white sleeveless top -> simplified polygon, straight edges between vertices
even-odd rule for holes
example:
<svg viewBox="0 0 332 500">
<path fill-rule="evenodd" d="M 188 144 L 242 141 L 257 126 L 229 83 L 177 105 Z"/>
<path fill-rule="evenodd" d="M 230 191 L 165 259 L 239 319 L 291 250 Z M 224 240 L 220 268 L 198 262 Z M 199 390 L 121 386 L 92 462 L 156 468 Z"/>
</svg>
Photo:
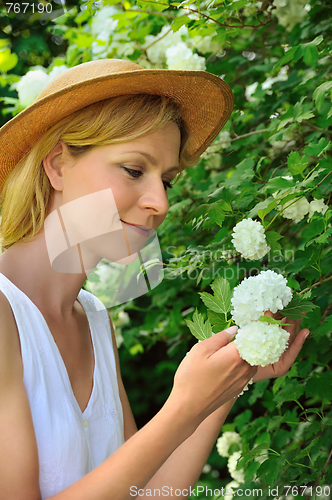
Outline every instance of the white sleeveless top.
<svg viewBox="0 0 332 500">
<path fill-rule="evenodd" d="M 42 500 L 61 491 L 84 476 L 100 464 L 124 443 L 123 416 L 119 395 L 109 319 L 107 311 L 99 299 L 83 289 L 79 292 L 77 299 L 85 310 L 89 323 L 94 352 L 95 365 L 94 370 L 93 389 L 86 409 L 82 412 L 73 393 L 65 365 L 45 319 L 35 304 L 5 276 L 0 273 L 0 291 L 4 293 L 10 304 L 18 327 L 23 363 L 23 379 L 30 405 L 37 443 L 39 460 L 39 480 Z"/>
</svg>

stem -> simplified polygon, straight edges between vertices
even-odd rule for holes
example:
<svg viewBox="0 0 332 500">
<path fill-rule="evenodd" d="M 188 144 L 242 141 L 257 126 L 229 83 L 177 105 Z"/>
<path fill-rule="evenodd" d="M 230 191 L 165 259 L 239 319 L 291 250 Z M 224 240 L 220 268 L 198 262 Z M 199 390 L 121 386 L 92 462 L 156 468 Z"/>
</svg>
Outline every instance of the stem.
<svg viewBox="0 0 332 500">
<path fill-rule="evenodd" d="M 326 179 L 330 175 L 332 174 L 332 171 L 328 173 L 317 185 L 314 189 L 318 188 Z"/>
<path fill-rule="evenodd" d="M 144 50 L 147 51 L 147 49 L 148 49 L 156 43 L 158 42 L 166 36 L 172 31 L 171 27 L 166 33 L 159 38 L 154 41 L 149 45 L 147 47 L 146 46 Z"/>
<path fill-rule="evenodd" d="M 326 130 L 323 129 L 309 122 L 310 121 L 303 120 L 302 123 L 304 123 L 313 129 L 322 133 L 326 135 L 331 136 L 332 134 Z"/>
<path fill-rule="evenodd" d="M 327 278 L 318 282 L 317 282 L 298 293 L 298 295 L 302 295 L 313 288 L 331 280 L 332 280 L 332 276 L 331 276 Z"/>
<path fill-rule="evenodd" d="M 259 130 L 253 131 L 252 132 L 241 135 L 234 138 L 230 139 L 230 142 L 234 142 L 235 141 L 240 140 L 249 136 L 260 133 L 263 133 L 269 130 L 267 129 L 263 129 Z M 217 145 L 222 144 L 226 141 L 218 141 L 220 142 L 213 143 L 213 145 Z"/>
<path fill-rule="evenodd" d="M 170 13 L 169 14 L 162 12 L 155 11 L 151 11 L 132 9 L 125 9 L 125 12 L 135 12 L 138 14 L 144 13 L 154 15 L 158 15 L 164 17 L 175 19 L 176 17 L 176 16 Z"/>
</svg>

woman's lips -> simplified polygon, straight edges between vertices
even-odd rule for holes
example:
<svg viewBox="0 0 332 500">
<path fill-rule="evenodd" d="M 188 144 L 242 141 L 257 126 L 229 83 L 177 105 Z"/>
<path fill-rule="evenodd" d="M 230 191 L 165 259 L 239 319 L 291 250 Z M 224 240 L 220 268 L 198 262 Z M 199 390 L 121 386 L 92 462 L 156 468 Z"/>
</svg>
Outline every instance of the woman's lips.
<svg viewBox="0 0 332 500">
<path fill-rule="evenodd" d="M 138 225 L 132 224 L 124 221 L 120 219 L 123 223 L 129 226 L 135 231 L 139 234 L 144 236 L 148 236 L 152 231 L 152 227 L 151 229 L 147 228 L 148 229 L 143 229 L 143 227 Z"/>
</svg>

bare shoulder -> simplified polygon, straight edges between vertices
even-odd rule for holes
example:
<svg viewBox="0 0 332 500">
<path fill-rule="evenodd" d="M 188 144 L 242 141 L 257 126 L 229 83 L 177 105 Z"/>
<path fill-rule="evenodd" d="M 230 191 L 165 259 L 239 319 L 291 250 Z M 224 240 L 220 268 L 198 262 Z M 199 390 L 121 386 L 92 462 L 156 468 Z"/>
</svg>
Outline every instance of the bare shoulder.
<svg viewBox="0 0 332 500">
<path fill-rule="evenodd" d="M 40 500 L 39 480 L 38 451 L 29 403 L 23 381 L 23 367 L 21 355 L 19 338 L 15 319 L 10 305 L 5 295 L 0 291 L 0 451 L 0 475 L 1 493 L 6 500 L 11 500 L 22 498 L 29 500 Z"/>
</svg>

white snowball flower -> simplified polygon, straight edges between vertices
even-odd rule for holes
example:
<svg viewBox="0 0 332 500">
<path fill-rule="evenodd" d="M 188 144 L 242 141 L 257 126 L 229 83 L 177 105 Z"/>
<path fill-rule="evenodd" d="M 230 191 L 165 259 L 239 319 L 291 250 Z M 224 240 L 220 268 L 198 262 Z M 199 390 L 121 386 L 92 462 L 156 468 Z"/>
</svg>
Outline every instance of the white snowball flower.
<svg viewBox="0 0 332 500">
<path fill-rule="evenodd" d="M 187 46 L 191 48 L 191 49 L 195 48 L 202 54 L 213 53 L 217 53 L 221 48 L 220 44 L 212 41 L 213 36 L 214 36 L 218 33 L 214 32 L 212 35 L 202 36 L 198 35 L 192 38 L 188 38 L 186 41 Z"/>
<path fill-rule="evenodd" d="M 232 500 L 232 499 L 234 495 L 234 489 L 235 489 L 239 488 L 240 484 L 236 481 L 232 480 L 234 481 L 232 481 L 226 485 L 225 490 L 224 489 L 225 493 L 224 498 L 228 500 Z"/>
<path fill-rule="evenodd" d="M 251 95 L 254 94 L 257 88 L 258 84 L 258 82 L 254 82 L 254 83 L 247 86 L 246 85 L 245 96 L 246 98 L 249 102 L 253 102 L 259 100 Z"/>
<path fill-rule="evenodd" d="M 291 290 L 287 285 L 287 281 L 282 275 L 270 270 L 260 272 L 257 276 L 245 278 L 234 290 L 231 302 L 233 309 L 231 312 L 234 322 L 241 328 L 260 318 L 265 312 L 269 310 L 274 314 L 288 305 L 292 298 L 292 294 Z"/>
<path fill-rule="evenodd" d="M 270 89 L 275 82 L 282 81 L 287 81 L 288 79 L 288 71 L 289 67 L 285 66 L 280 69 L 280 70 L 278 74 L 274 77 L 268 77 L 262 84 L 262 89 L 267 90 L 265 89 Z"/>
<path fill-rule="evenodd" d="M 241 451 L 236 451 L 238 452 L 235 452 L 229 457 L 227 465 L 230 474 L 233 479 L 239 483 L 244 483 L 244 473 L 243 469 L 237 470 L 236 469 L 237 463 L 238 461 L 241 457 Z"/>
<path fill-rule="evenodd" d="M 23 76 L 19 82 L 15 86 L 18 93 L 19 100 L 22 106 L 26 107 L 32 104 L 36 98 L 46 85 L 49 81 L 49 77 L 45 71 L 41 70 L 31 70 Z"/>
<path fill-rule="evenodd" d="M 309 219 L 314 215 L 314 212 L 316 212 L 320 213 L 324 215 L 328 208 L 328 205 L 325 204 L 323 200 L 324 199 L 318 200 L 314 198 L 314 200 L 310 202 L 309 207 L 309 214 L 308 221 L 309 223 Z"/>
<path fill-rule="evenodd" d="M 230 135 L 228 131 L 223 131 L 222 133 L 221 131 L 217 138 L 217 141 L 221 149 L 226 149 L 230 147 L 231 145 L 231 139 Z"/>
<path fill-rule="evenodd" d="M 92 20 L 91 27 L 91 34 L 99 39 L 104 39 L 108 40 L 110 36 L 114 33 L 116 29 L 118 24 L 118 20 L 114 20 L 113 17 L 115 14 L 119 14 L 121 11 L 114 6 L 106 6 L 97 10 Z"/>
<path fill-rule="evenodd" d="M 307 15 L 308 10 L 307 6 L 308 0 L 274 0 L 274 6 L 276 7 L 272 12 L 278 19 L 279 24 L 285 27 L 288 32 L 292 31 L 295 25 L 303 21 Z"/>
<path fill-rule="evenodd" d="M 166 62 L 169 69 L 174 70 L 206 70 L 205 58 L 193 53 L 191 49 L 183 42 L 179 42 L 177 45 L 170 47 L 166 49 Z"/>
<path fill-rule="evenodd" d="M 248 218 L 243 220 L 237 224 L 233 229 L 232 238 L 233 236 L 232 242 L 236 250 L 245 258 L 249 260 L 256 260 L 260 259 L 268 253 L 270 249 L 266 242 L 265 230 L 261 223 Z"/>
<path fill-rule="evenodd" d="M 263 367 L 278 361 L 288 345 L 289 333 L 278 325 L 274 324 L 270 324 L 263 322 L 255 321 L 239 329 L 236 335 L 234 342 L 239 352 L 240 356 L 252 366 L 261 366 Z"/>
<path fill-rule="evenodd" d="M 236 432 L 227 431 L 222 434 L 222 436 L 217 440 L 216 447 L 218 452 L 220 456 L 227 458 L 229 455 L 229 449 L 231 445 L 235 443 L 240 445 L 241 447 L 241 439 L 240 435 Z"/>
<path fill-rule="evenodd" d="M 291 200 L 285 204 L 285 209 L 280 214 L 285 218 L 290 219 L 297 223 L 303 219 L 305 215 L 309 213 L 309 203 L 305 197 L 301 197 L 300 199 L 295 202 Z M 277 210 L 281 210 L 284 208 L 280 205 Z"/>
<path fill-rule="evenodd" d="M 186 26 L 182 26 L 176 33 L 172 31 L 169 25 L 164 25 L 162 29 L 159 34 L 155 36 L 149 35 L 145 37 L 145 42 L 143 46 L 144 48 L 149 47 L 147 50 L 147 55 L 150 61 L 155 64 L 160 65 L 164 63 L 166 58 L 166 49 L 177 44 L 178 43 L 183 41 L 181 37 L 188 38 L 188 31 Z"/>
<path fill-rule="evenodd" d="M 69 68 L 65 65 L 60 65 L 62 66 L 55 66 L 51 71 L 48 76 L 50 81 L 58 76 L 68 69 Z"/>
</svg>

